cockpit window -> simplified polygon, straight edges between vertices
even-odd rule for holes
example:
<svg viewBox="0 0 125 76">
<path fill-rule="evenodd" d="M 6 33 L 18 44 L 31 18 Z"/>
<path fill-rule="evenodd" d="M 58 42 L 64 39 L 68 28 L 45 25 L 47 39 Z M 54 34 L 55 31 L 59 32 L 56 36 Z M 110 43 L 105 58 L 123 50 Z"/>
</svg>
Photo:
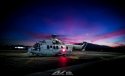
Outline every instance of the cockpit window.
<svg viewBox="0 0 125 76">
<path fill-rule="evenodd" d="M 56 44 L 62 44 L 58 41 L 56 41 Z"/>
<path fill-rule="evenodd" d="M 64 44 L 62 42 L 57 40 L 53 40 L 53 42 L 51 43 L 56 44 Z"/>
</svg>

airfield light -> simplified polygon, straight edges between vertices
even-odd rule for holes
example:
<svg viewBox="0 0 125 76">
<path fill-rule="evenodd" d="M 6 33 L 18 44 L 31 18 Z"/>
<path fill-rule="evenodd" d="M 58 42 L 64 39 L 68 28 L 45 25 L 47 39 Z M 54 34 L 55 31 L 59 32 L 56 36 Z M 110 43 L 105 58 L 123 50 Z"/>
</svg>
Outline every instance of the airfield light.
<svg viewBox="0 0 125 76">
<path fill-rule="evenodd" d="M 21 46 L 18 46 L 14 48 L 20 49 L 24 49 L 25 48 Z"/>
</svg>

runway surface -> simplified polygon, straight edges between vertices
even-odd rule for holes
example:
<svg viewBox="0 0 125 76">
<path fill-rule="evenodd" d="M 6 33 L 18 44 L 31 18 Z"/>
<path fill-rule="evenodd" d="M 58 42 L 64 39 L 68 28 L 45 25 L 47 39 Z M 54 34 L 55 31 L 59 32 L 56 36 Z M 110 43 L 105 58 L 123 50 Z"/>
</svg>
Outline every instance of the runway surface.
<svg viewBox="0 0 125 76">
<path fill-rule="evenodd" d="M 89 64 L 103 60 L 106 60 L 117 57 L 117 56 L 121 56 L 122 54 L 113 53 L 105 52 L 100 52 L 88 51 L 86 52 L 74 51 L 71 56 L 65 56 L 67 57 L 62 56 L 50 57 L 28 57 L 26 52 L 17 52 L 13 51 L 9 52 L 4 51 L 3 53 L 3 50 L 0 54 L 0 66 L 3 68 L 0 68 L 1 71 L 2 69 L 2 73 L 5 75 L 8 74 L 6 75 L 19 76 L 34 76 L 35 74 L 37 75 L 38 73 L 42 73 L 48 71 L 50 71 L 56 69 L 65 68 L 65 69 L 75 65 L 86 64 L 84 65 Z"/>
</svg>

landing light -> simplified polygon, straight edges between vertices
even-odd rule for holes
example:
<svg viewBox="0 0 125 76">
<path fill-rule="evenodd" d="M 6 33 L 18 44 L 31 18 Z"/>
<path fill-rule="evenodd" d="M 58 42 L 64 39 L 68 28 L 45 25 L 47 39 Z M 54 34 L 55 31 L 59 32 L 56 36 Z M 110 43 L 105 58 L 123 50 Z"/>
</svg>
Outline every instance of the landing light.
<svg viewBox="0 0 125 76">
<path fill-rule="evenodd" d="M 62 49 L 62 52 L 65 52 L 66 50 L 67 49 Z"/>
</svg>

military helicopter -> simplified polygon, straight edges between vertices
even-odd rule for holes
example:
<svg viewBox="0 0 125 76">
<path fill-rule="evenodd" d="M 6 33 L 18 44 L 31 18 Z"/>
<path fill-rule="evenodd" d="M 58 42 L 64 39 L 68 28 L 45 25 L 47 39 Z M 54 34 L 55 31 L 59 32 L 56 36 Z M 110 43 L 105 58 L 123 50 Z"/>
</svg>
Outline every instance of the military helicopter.
<svg viewBox="0 0 125 76">
<path fill-rule="evenodd" d="M 29 48 L 27 53 L 29 57 L 30 56 L 53 56 L 64 55 L 62 56 L 71 55 L 73 50 L 74 49 L 82 49 L 80 50 L 85 51 L 85 48 L 87 43 L 83 42 L 83 43 L 79 45 L 80 44 L 68 44 L 62 43 L 64 42 L 60 40 L 56 37 L 59 35 L 51 35 L 51 38 L 50 39 L 46 39 L 38 42 L 33 45 L 33 46 Z"/>
</svg>

